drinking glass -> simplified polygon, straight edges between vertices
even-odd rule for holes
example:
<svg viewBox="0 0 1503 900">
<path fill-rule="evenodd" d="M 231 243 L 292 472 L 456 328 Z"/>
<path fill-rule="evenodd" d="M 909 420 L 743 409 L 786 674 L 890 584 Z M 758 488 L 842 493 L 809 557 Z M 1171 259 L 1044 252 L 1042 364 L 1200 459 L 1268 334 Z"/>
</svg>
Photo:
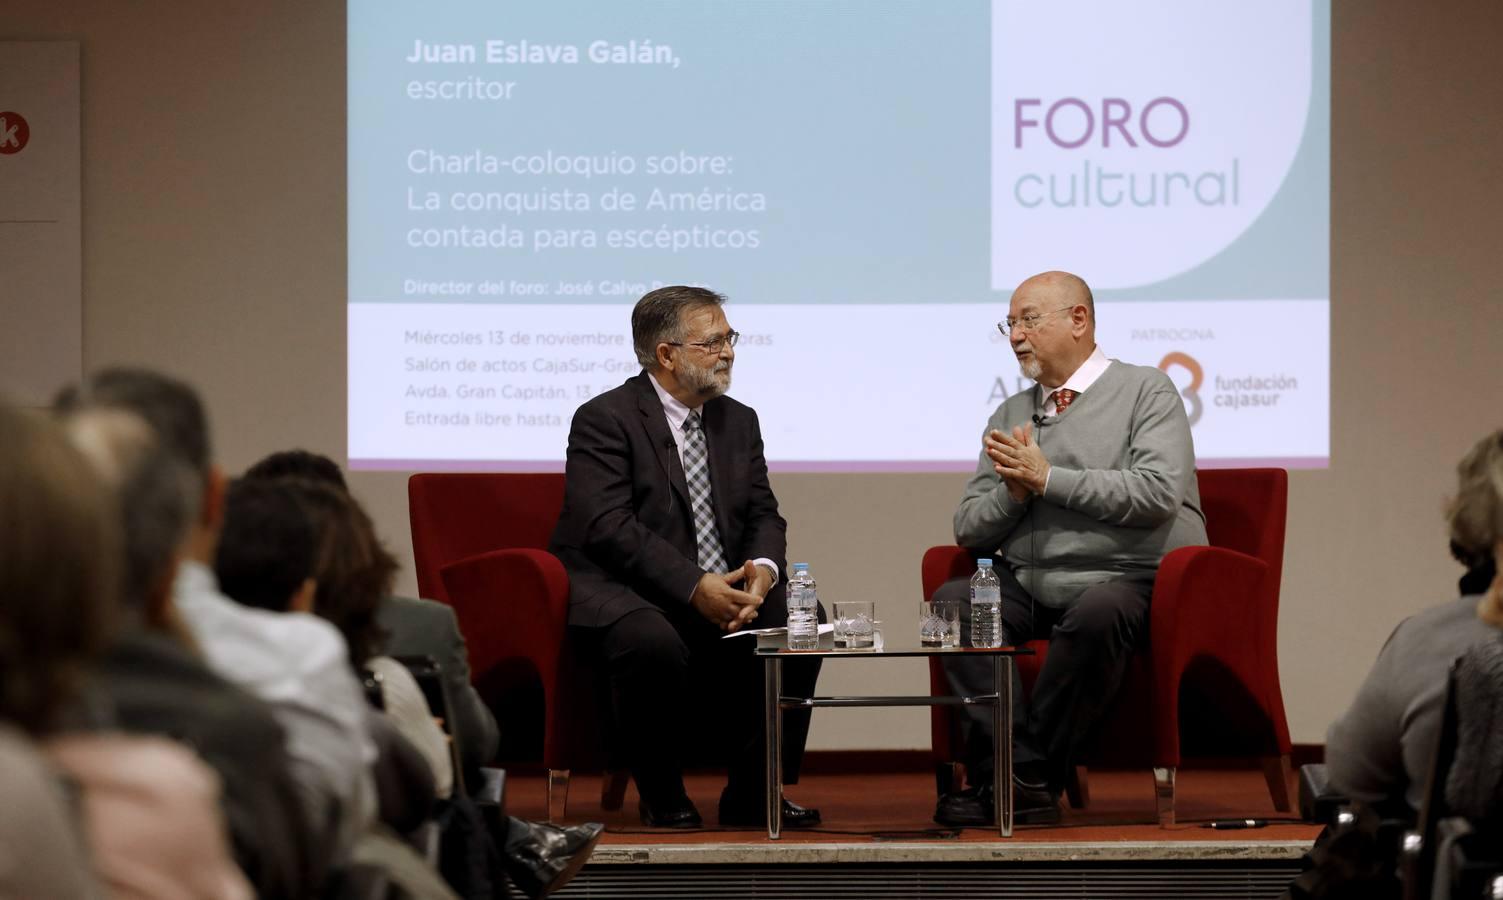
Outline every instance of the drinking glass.
<svg viewBox="0 0 1503 900">
<path fill-rule="evenodd" d="M 875 631 L 874 606 L 873 601 L 836 601 L 834 605 L 834 643 L 837 648 L 852 649 L 871 649 L 875 642 Z"/>
</svg>

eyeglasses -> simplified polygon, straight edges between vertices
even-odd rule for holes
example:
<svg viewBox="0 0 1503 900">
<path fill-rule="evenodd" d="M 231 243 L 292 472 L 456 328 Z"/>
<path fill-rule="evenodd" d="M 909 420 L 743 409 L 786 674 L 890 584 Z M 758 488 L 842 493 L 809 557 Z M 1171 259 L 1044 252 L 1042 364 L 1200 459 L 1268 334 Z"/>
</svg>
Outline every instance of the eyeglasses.
<svg viewBox="0 0 1503 900">
<path fill-rule="evenodd" d="M 1041 313 L 1028 314 L 1018 318 L 1009 318 L 997 323 L 996 326 L 1002 335 L 1006 336 L 1015 331 L 1034 332 L 1044 319 L 1059 312 L 1074 309 L 1074 304 Z"/>
<path fill-rule="evenodd" d="M 737 345 L 740 336 L 739 332 L 732 330 L 722 336 L 699 342 L 664 342 L 672 346 L 685 346 L 697 348 L 709 354 L 719 354 L 726 345 L 733 348 Z"/>
</svg>

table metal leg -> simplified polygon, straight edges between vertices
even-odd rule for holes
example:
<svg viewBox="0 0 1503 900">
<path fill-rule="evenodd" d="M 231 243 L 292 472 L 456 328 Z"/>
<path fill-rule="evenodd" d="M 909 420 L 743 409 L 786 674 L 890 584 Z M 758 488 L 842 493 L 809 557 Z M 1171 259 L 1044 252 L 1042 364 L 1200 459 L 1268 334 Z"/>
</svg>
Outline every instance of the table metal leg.
<svg viewBox="0 0 1503 900">
<path fill-rule="evenodd" d="M 781 659 L 771 655 L 765 660 L 764 677 L 767 782 L 767 826 L 769 839 L 780 839 L 783 790 L 781 749 Z"/>
<path fill-rule="evenodd" d="M 1012 837 L 1014 822 L 1013 770 L 1012 660 L 1007 656 L 993 656 L 993 678 L 997 701 L 993 706 L 994 728 L 994 815 L 1002 837 Z"/>
</svg>

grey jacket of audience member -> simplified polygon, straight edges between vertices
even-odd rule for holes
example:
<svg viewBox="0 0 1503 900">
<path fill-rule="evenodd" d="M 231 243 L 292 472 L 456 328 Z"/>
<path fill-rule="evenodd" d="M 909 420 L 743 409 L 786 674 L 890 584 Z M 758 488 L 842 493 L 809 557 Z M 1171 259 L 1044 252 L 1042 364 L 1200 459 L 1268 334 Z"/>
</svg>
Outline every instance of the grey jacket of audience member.
<svg viewBox="0 0 1503 900">
<path fill-rule="evenodd" d="M 189 746 L 220 776 L 223 786 L 222 804 L 236 859 L 261 898 L 300 897 L 322 880 L 326 863 L 313 835 L 307 833 L 299 792 L 293 781 L 283 731 L 267 705 L 214 673 L 185 647 L 163 635 L 135 630 L 122 637 L 101 662 L 97 688 L 114 714 L 114 724 L 129 733 L 161 735 Z"/>
<path fill-rule="evenodd" d="M 452 703 L 453 725 L 463 766 L 468 772 L 488 763 L 494 758 L 499 746 L 499 730 L 493 715 L 471 684 L 466 645 L 452 609 L 443 604 L 427 600 L 393 596 L 384 600 L 378 610 L 378 621 L 389 633 L 385 654 L 393 657 L 428 656 L 440 665 L 449 688 L 448 695 Z"/>
<path fill-rule="evenodd" d="M 1497 639 L 1499 631 L 1477 618 L 1478 596 L 1466 596 L 1407 618 L 1391 634 L 1346 713 L 1329 727 L 1325 757 L 1332 785 L 1351 799 L 1372 803 L 1402 796 L 1416 812 L 1421 806 L 1432 759 L 1439 734 L 1449 671 L 1452 662 L 1480 641 Z"/>
</svg>

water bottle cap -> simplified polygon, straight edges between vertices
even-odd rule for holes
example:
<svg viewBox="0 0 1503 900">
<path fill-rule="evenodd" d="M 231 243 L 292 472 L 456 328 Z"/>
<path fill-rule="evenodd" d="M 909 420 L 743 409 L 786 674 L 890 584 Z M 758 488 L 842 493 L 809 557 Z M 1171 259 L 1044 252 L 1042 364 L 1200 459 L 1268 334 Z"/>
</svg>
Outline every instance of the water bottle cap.
<svg viewBox="0 0 1503 900">
<path fill-rule="evenodd" d="M 989 558 L 983 558 L 977 560 L 978 567 L 983 568 L 991 568 L 993 565 L 993 561 Z"/>
<path fill-rule="evenodd" d="M 796 562 L 792 564 L 793 571 L 807 570 L 810 564 L 803 562 Z"/>
</svg>

